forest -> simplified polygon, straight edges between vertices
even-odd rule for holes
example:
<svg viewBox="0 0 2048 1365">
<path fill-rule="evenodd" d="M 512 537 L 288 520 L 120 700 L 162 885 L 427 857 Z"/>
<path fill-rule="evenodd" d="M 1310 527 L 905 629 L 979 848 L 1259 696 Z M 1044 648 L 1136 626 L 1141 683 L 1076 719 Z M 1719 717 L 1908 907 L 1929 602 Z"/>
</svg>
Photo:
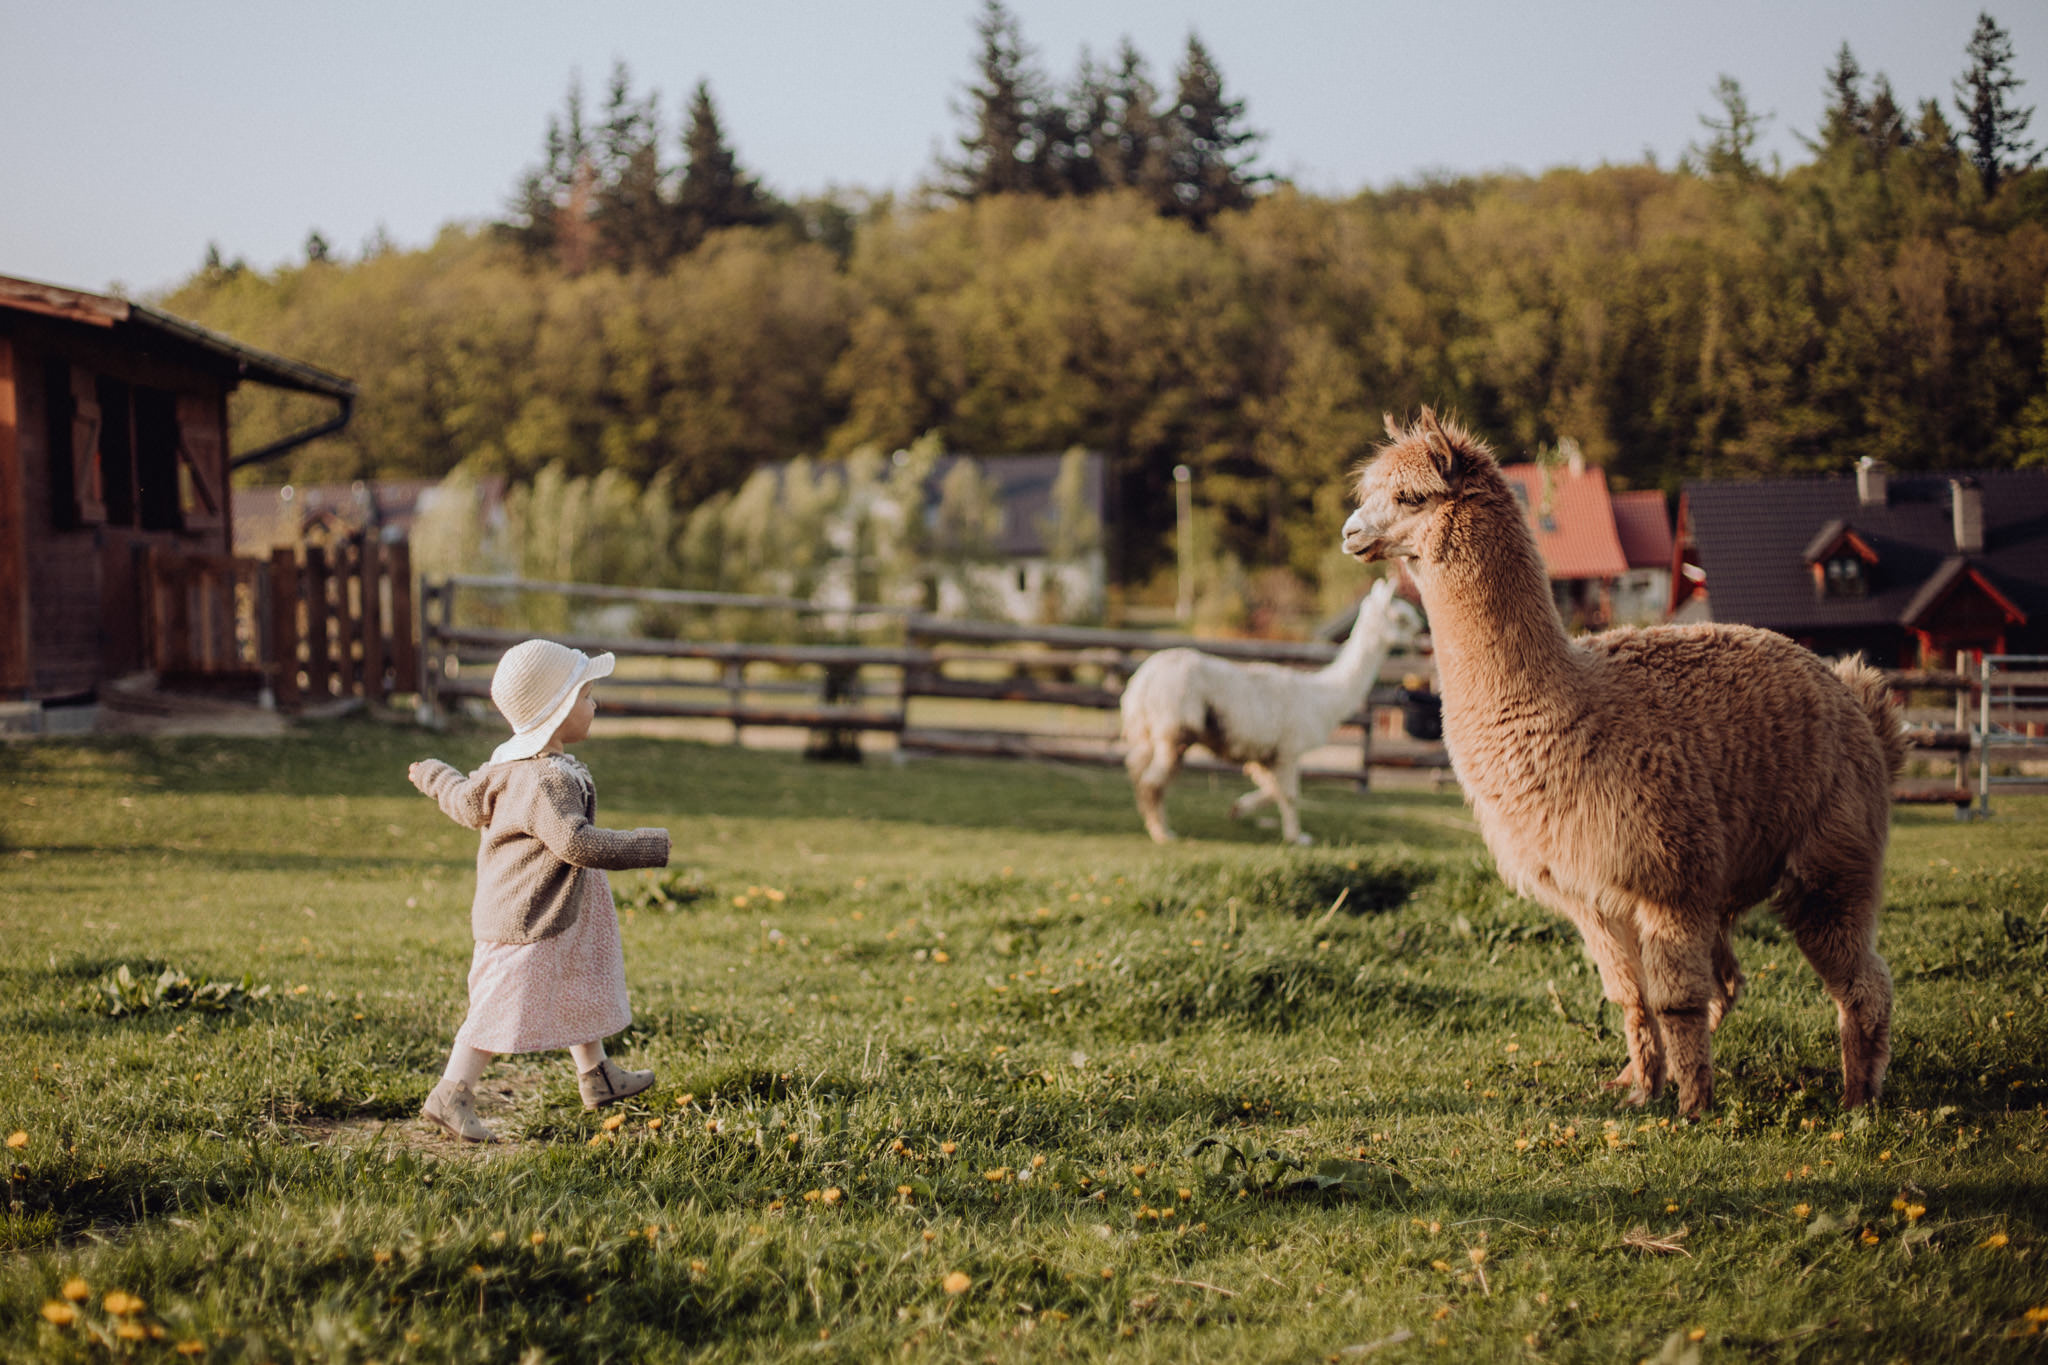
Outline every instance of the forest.
<svg viewBox="0 0 2048 1365">
<path fill-rule="evenodd" d="M 590 110 L 576 88 L 548 124 L 539 161 L 513 180 L 502 222 L 451 224 L 421 250 L 376 243 L 347 260 L 314 235 L 303 262 L 265 273 L 213 255 L 161 305 L 230 334 L 352 377 L 363 396 L 347 431 L 251 473 L 262 482 L 412 476 L 596 479 L 688 511 L 734 495 L 755 471 L 802 457 L 822 465 L 914 447 L 980 454 L 1091 449 L 1110 458 L 1113 572 L 1134 586 L 1171 561 L 1173 466 L 1186 463 L 1219 552 L 1316 583 L 1327 573 L 1348 470 L 1373 447 L 1383 417 L 1428 403 L 1458 411 L 1508 457 L 1539 455 L 1569 439 L 1620 488 L 1676 488 L 1683 479 L 1842 472 L 1866 455 L 1907 470 L 2048 464 L 2048 172 L 2037 168 L 2005 32 L 1981 16 L 1951 91 L 1904 101 L 1844 45 L 1819 81 L 1828 103 L 1798 165 L 1764 164 L 1755 151 L 1764 122 L 1733 77 L 1702 95 L 1701 138 L 1681 161 L 1435 178 L 1342 196 L 1309 195 L 1260 171 L 1247 108 L 1195 37 L 1162 85 L 1132 46 L 1057 83 L 1038 68 L 1013 16 L 992 0 L 983 12 L 956 147 L 916 193 L 782 199 L 735 159 L 707 83 L 691 94 L 672 155 L 656 98 L 636 94 L 623 64 Z M 238 396 L 237 440 L 249 448 L 317 416 L 307 401 L 251 389 Z"/>
</svg>

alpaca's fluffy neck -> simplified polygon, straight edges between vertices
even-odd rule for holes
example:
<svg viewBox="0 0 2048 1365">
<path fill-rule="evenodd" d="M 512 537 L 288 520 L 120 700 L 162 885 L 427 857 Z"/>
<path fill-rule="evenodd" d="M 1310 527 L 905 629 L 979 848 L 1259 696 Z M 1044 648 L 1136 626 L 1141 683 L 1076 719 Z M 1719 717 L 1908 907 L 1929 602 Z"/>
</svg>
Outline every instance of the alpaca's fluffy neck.
<svg viewBox="0 0 2048 1365">
<path fill-rule="evenodd" d="M 1387 620 L 1392 607 L 1392 598 L 1378 600 L 1368 597 L 1361 604 L 1348 637 L 1333 660 L 1312 676 L 1336 692 L 1346 696 L 1362 696 L 1377 673 L 1385 652 L 1381 647 L 1387 634 Z"/>
<path fill-rule="evenodd" d="M 1568 698 L 1577 678 L 1578 654 L 1564 633 L 1537 550 L 1505 481 L 1490 469 L 1474 475 L 1463 496 L 1445 512 L 1410 567 L 1426 607 L 1448 713 L 1497 713 L 1501 702 L 1519 703 L 1518 710 Z"/>
</svg>

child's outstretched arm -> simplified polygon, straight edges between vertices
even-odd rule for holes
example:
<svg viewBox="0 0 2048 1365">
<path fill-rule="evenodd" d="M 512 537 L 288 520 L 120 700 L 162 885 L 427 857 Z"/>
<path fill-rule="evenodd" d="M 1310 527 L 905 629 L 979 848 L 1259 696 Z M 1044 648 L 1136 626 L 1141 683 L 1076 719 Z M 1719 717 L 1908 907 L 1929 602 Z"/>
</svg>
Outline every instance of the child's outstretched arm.
<svg viewBox="0 0 2048 1365">
<path fill-rule="evenodd" d="M 436 759 L 428 759 L 409 765 L 408 778 L 421 792 L 435 799 L 447 815 L 466 828 L 481 829 L 488 821 L 488 811 L 484 808 L 482 786 L 449 764 Z"/>
<path fill-rule="evenodd" d="M 612 870 L 666 866 L 670 856 L 671 840 L 667 829 L 648 827 L 620 831 L 592 825 L 585 814 L 583 790 L 574 779 L 550 770 L 541 777 L 539 797 L 532 812 L 533 833 L 558 857 L 574 866 Z"/>
</svg>

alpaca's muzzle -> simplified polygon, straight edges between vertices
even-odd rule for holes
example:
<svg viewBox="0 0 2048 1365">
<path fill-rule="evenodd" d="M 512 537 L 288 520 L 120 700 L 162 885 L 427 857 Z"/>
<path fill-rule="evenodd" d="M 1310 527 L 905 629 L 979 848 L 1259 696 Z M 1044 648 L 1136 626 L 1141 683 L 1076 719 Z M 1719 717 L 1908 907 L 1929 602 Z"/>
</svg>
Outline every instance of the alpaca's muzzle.
<svg viewBox="0 0 2048 1365">
<path fill-rule="evenodd" d="M 1344 524 L 1341 544 L 1345 552 L 1363 561 L 1368 562 L 1381 558 L 1384 550 L 1384 539 L 1376 535 L 1366 526 L 1359 511 L 1354 511 Z"/>
</svg>

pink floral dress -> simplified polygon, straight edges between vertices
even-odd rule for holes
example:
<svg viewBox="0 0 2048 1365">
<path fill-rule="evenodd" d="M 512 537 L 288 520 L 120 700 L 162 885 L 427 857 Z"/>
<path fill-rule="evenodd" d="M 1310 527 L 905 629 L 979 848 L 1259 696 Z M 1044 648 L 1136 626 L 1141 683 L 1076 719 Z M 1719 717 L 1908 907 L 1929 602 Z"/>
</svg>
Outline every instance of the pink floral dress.
<svg viewBox="0 0 2048 1365">
<path fill-rule="evenodd" d="M 456 1037 L 457 1043 L 497 1054 L 553 1050 L 601 1040 L 624 1029 L 631 1021 L 618 920 L 604 871 L 593 869 L 585 879 L 586 897 L 575 922 L 563 933 L 527 944 L 476 942 L 468 978 L 469 1012 Z"/>
</svg>

